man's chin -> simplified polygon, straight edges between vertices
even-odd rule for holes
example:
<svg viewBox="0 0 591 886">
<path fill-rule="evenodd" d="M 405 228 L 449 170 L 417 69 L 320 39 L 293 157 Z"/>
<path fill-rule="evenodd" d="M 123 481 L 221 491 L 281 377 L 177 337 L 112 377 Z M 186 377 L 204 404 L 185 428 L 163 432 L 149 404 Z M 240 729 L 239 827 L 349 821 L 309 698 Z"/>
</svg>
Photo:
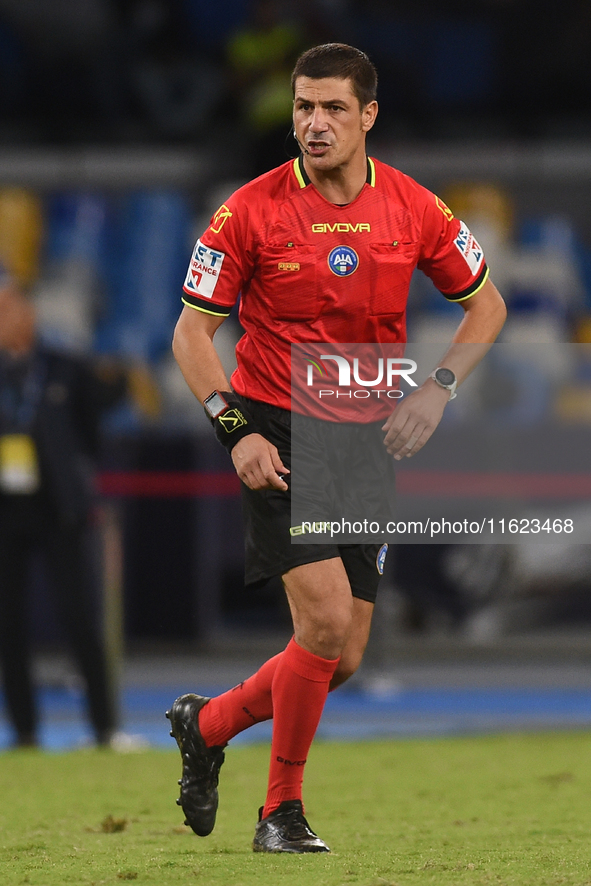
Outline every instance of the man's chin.
<svg viewBox="0 0 591 886">
<path fill-rule="evenodd" d="M 311 167 L 319 171 L 326 171 L 334 168 L 336 164 L 334 159 L 333 152 L 328 149 L 322 153 L 314 154 L 310 152 L 307 153 L 306 158 Z"/>
</svg>

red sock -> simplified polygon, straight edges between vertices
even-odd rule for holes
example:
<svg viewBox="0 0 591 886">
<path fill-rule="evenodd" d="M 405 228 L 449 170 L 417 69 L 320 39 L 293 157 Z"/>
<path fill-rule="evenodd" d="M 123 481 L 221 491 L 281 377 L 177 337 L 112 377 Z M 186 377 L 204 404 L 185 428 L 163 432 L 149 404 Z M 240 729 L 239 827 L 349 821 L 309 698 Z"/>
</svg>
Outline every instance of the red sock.
<svg viewBox="0 0 591 886">
<path fill-rule="evenodd" d="M 256 723 L 271 719 L 273 715 L 273 706 L 271 688 L 277 665 L 284 653 L 280 653 L 269 660 L 252 676 L 232 689 L 210 700 L 199 712 L 199 728 L 207 746 L 224 746 L 234 736 Z"/>
<path fill-rule="evenodd" d="M 268 788 L 263 817 L 269 816 L 284 800 L 302 799 L 302 788 L 304 769 L 308 753 L 319 723 L 327 696 L 329 684 L 340 659 L 327 660 L 306 651 L 292 639 L 277 664 L 272 685 L 272 693 L 274 722 Z"/>
</svg>

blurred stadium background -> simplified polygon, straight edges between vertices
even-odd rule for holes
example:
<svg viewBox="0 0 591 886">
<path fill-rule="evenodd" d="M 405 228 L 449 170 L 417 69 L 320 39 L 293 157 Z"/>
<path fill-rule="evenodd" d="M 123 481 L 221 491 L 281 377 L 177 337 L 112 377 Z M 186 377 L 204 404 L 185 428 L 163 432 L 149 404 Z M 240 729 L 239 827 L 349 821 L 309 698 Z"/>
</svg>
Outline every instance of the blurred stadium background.
<svg viewBox="0 0 591 886">
<path fill-rule="evenodd" d="M 216 208 L 236 186 L 296 153 L 291 138 L 289 73 L 298 52 L 319 42 L 344 41 L 363 48 L 378 66 L 380 115 L 369 150 L 435 191 L 471 226 L 487 253 L 494 280 L 508 301 L 510 316 L 502 340 L 543 345 L 545 364 L 504 388 L 500 421 L 536 428 L 549 410 L 591 444 L 591 364 L 587 356 L 572 373 L 562 366 L 554 346 L 591 343 L 591 6 L 584 0 L 566 0 L 559 7 L 544 0 L 417 0 L 412 5 L 391 0 L 302 0 L 298 5 L 266 0 L 0 0 L 0 259 L 35 299 L 45 339 L 70 350 L 117 355 L 138 368 L 136 396 L 105 422 L 97 524 L 101 540 L 101 593 L 97 602 L 122 692 L 122 728 L 155 743 L 169 739 L 159 717 L 176 691 L 223 689 L 280 647 L 290 628 L 278 584 L 248 595 L 243 589 L 241 524 L 236 478 L 172 360 L 170 343 L 190 248 Z M 502 548 L 433 546 L 430 552 L 392 549 L 367 663 L 350 688 L 328 703 L 325 734 L 403 734 L 578 725 L 591 723 L 591 557 L 586 546 L 556 544 L 536 572 L 530 557 Z M 42 740 L 52 748 L 84 740 L 79 686 L 64 651 L 41 572 L 32 574 L 33 618 L 46 723 Z M 445 340 L 458 316 L 419 273 L 409 301 L 409 341 Z M 233 315 L 217 337 L 229 371 L 240 329 Z M 7 724 L 0 719 L 0 745 L 10 741 Z"/>
</svg>

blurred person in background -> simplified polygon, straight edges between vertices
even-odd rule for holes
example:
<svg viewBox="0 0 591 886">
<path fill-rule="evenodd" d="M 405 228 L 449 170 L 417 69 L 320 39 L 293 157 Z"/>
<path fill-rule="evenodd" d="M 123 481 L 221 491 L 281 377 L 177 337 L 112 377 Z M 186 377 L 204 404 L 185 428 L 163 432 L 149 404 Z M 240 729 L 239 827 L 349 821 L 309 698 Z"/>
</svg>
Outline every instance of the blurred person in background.
<svg viewBox="0 0 591 886">
<path fill-rule="evenodd" d="M 252 175 L 258 175 L 283 162 L 285 158 L 284 140 L 291 123 L 292 101 L 290 81 L 291 69 L 304 44 L 304 36 L 298 21 L 285 15 L 282 4 L 275 0 L 254 0 L 249 20 L 230 36 L 226 48 L 227 63 L 231 80 L 231 90 L 244 121 L 245 133 L 251 144 L 252 162 Z"/>
<path fill-rule="evenodd" d="M 99 443 L 99 421 L 103 411 L 117 403 L 127 391 L 127 376 L 120 368 L 49 350 L 38 339 L 33 304 L 4 268 L 0 268 L 0 656 L 7 713 L 15 730 L 18 747 L 37 745 L 39 720 L 32 670 L 32 658 L 29 634 L 28 572 L 34 553 L 41 550 L 68 642 L 86 686 L 89 717 L 97 744 L 109 746 L 116 731 L 116 707 L 100 631 L 89 587 L 96 578 L 88 549 L 94 498 L 92 486 L 93 466 Z"/>
<path fill-rule="evenodd" d="M 212 700 L 189 692 L 177 699 L 167 713 L 182 756 L 181 804 L 189 826 L 202 837 L 214 828 L 218 799 L 217 784 L 227 742 L 258 721 L 274 719 L 267 797 L 255 828 L 254 851 L 303 853 L 331 851 L 306 822 L 302 800 L 303 769 L 329 692 L 350 677 L 362 661 L 388 545 L 372 544 L 291 544 L 290 460 L 291 456 L 291 343 L 337 342 L 404 343 L 405 311 L 412 271 L 418 265 L 449 300 L 460 303 L 465 314 L 440 365 L 420 387 L 400 401 L 393 414 L 385 402 L 373 427 L 371 459 L 377 473 L 383 513 L 389 512 L 393 461 L 418 453 L 439 424 L 448 400 L 498 335 L 505 318 L 505 303 L 490 280 L 482 251 L 468 230 L 438 198 L 397 170 L 366 156 L 366 137 L 377 117 L 377 74 L 367 55 L 354 47 L 332 43 L 310 49 L 299 58 L 292 75 L 294 132 L 302 155 L 242 187 L 223 204 L 196 245 L 184 286 L 184 309 L 176 327 L 173 350 L 189 386 L 208 413 L 219 441 L 228 449 L 242 484 L 245 524 L 247 585 L 282 576 L 294 623 L 294 636 L 283 652 L 266 662 L 254 676 Z M 214 334 L 231 310 L 241 291 L 240 320 L 246 332 L 237 347 L 238 367 L 229 384 L 213 344 Z M 331 511 L 329 487 L 340 482 L 336 475 L 314 484 L 310 467 L 307 491 L 319 514 Z M 300 441 L 312 466 L 334 421 L 309 422 L 310 439 Z M 367 424 L 339 425 L 339 439 L 348 452 L 368 442 Z M 350 257 L 350 266 L 338 259 L 343 251 Z"/>
</svg>

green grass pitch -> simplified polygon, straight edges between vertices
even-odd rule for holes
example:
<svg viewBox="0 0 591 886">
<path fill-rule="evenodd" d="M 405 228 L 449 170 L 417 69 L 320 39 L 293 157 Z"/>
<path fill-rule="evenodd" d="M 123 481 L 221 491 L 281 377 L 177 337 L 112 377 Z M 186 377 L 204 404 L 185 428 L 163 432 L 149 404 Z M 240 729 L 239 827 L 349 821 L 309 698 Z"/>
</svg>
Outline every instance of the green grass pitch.
<svg viewBox="0 0 591 886">
<path fill-rule="evenodd" d="M 112 886 L 127 880 L 162 886 L 406 886 L 417 884 L 489 886 L 588 886 L 591 882 L 591 735 L 576 733 L 354 743 L 316 743 L 311 751 L 306 780 L 306 811 L 311 825 L 332 847 L 332 855 L 274 856 L 255 854 L 250 850 L 257 810 L 264 798 L 268 747 L 244 746 L 229 749 L 220 784 L 221 801 L 216 829 L 209 838 L 200 839 L 182 825 L 182 811 L 175 804 L 180 766 L 179 752 L 154 751 L 123 755 L 98 750 L 56 754 L 29 751 L 9 752 L 0 756 L 0 885 L 61 886 Z"/>
</svg>

